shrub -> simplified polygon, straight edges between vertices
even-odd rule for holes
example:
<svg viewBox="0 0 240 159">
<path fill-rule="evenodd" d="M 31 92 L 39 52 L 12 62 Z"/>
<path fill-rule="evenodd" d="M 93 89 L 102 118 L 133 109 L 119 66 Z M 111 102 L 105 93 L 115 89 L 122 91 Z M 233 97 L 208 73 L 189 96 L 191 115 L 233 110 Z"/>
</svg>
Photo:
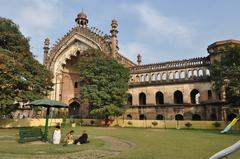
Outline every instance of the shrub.
<svg viewBox="0 0 240 159">
<path fill-rule="evenodd" d="M 96 122 L 93 120 L 91 120 L 90 123 L 92 125 Z"/>
<path fill-rule="evenodd" d="M 132 122 L 130 121 L 127 122 L 128 125 L 132 125 Z"/>
<path fill-rule="evenodd" d="M 213 122 L 212 125 L 217 128 L 219 128 L 221 125 L 221 123 L 219 122 Z"/>
<path fill-rule="evenodd" d="M 187 122 L 186 124 L 185 122 L 185 126 L 189 128 L 193 125 L 189 122 Z"/>
<path fill-rule="evenodd" d="M 158 122 L 154 121 L 152 123 L 153 126 L 157 126 L 158 124 Z"/>
<path fill-rule="evenodd" d="M 116 127 L 120 127 L 120 125 L 118 124 L 113 125 Z"/>
<path fill-rule="evenodd" d="M 81 126 L 83 125 L 84 121 L 83 119 L 79 119 L 81 120 L 79 121 Z"/>
<path fill-rule="evenodd" d="M 72 123 L 76 123 L 75 119 L 71 118 L 70 117 L 70 121 L 71 125 Z"/>
</svg>

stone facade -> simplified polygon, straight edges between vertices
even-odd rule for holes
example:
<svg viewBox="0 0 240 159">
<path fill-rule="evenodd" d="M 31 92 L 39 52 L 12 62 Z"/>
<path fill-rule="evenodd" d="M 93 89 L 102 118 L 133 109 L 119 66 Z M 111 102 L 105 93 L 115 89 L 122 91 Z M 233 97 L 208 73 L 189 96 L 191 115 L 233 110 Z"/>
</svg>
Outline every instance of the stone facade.
<svg viewBox="0 0 240 159">
<path fill-rule="evenodd" d="M 211 63 L 220 59 L 218 50 L 228 44 L 233 45 L 240 44 L 240 41 L 232 40 L 221 41 L 214 43 L 208 47 L 209 56 L 197 58 L 153 64 L 141 65 L 141 56 L 138 55 L 136 64 L 119 53 L 117 36 L 118 32 L 117 27 L 117 21 L 113 19 L 111 25 L 110 35 L 105 34 L 96 27 L 88 27 L 88 20 L 86 14 L 82 12 L 75 18 L 76 26 L 54 44 L 52 48 L 49 47 L 50 43 L 49 39 L 45 39 L 44 46 L 44 64 L 53 74 L 54 91 L 51 91 L 50 98 L 61 101 L 69 104 L 69 111 L 70 115 L 86 118 L 89 117 L 88 105 L 80 105 L 79 76 L 76 66 L 77 61 L 83 56 L 83 52 L 89 48 L 99 49 L 109 56 L 111 56 L 126 67 L 130 69 L 131 75 L 129 83 L 129 92 L 131 95 L 128 100 L 128 109 L 124 117 L 130 119 L 156 119 L 161 120 L 165 119 L 170 120 L 178 119 L 195 120 L 220 120 L 225 119 L 230 115 L 234 115 L 232 111 L 228 107 L 224 106 L 224 96 L 221 94 L 216 94 L 212 87 L 213 83 L 210 78 L 210 69 Z M 239 113 L 239 110 L 234 110 L 234 113 Z"/>
</svg>

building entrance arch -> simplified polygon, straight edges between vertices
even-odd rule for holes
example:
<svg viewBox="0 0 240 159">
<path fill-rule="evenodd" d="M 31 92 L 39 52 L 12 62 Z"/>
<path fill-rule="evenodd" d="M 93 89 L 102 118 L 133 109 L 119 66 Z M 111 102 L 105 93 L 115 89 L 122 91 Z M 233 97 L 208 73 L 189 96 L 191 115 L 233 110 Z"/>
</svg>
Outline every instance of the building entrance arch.
<svg viewBox="0 0 240 159">
<path fill-rule="evenodd" d="M 78 102 L 74 101 L 69 105 L 69 116 L 75 118 L 79 116 L 80 108 L 80 104 Z"/>
</svg>

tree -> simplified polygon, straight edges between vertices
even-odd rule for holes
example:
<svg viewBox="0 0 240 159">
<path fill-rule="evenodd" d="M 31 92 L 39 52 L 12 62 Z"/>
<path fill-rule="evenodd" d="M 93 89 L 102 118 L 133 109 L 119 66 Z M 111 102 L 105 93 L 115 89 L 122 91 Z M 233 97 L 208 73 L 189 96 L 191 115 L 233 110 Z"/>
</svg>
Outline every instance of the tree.
<svg viewBox="0 0 240 159">
<path fill-rule="evenodd" d="M 13 103 L 32 101 L 32 100 L 42 98 L 47 95 L 48 91 L 52 90 L 53 83 L 51 82 L 52 76 L 50 72 L 41 64 L 36 60 L 31 52 L 30 53 L 29 39 L 24 37 L 20 31 L 17 25 L 10 20 L 5 18 L 0 18 L 0 93 L 0 116 L 9 114 L 17 108 Z"/>
<path fill-rule="evenodd" d="M 122 114 L 125 109 L 124 107 L 127 103 L 128 92 L 127 94 L 128 87 L 129 73 L 127 68 L 120 64 L 115 60 L 109 57 L 103 53 L 98 50 L 90 49 L 85 51 L 81 58 L 79 62 L 80 80 L 81 87 L 80 88 L 81 99 L 83 103 L 88 103 L 90 108 L 90 114 L 97 116 L 101 116 L 105 118 L 106 122 L 109 116 L 118 116 Z"/>
<path fill-rule="evenodd" d="M 211 68 L 212 76 L 213 81 L 214 79 L 215 85 L 214 83 L 215 89 L 218 93 L 222 92 L 226 92 L 226 102 L 232 106 L 240 106 L 240 46 L 226 46 L 225 48 L 220 51 L 221 60 L 219 61 L 215 61 Z"/>
</svg>

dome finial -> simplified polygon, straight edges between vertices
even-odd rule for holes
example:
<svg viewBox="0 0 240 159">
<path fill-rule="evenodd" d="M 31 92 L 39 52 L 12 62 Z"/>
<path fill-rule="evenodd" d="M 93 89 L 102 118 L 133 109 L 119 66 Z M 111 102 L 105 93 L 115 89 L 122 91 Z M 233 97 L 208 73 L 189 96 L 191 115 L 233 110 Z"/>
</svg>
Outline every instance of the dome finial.
<svg viewBox="0 0 240 159">
<path fill-rule="evenodd" d="M 76 20 L 75 18 L 75 22 L 77 23 L 77 25 L 84 28 L 87 27 L 88 21 L 87 15 L 83 12 L 83 8 L 82 11 L 78 14 Z"/>
</svg>

